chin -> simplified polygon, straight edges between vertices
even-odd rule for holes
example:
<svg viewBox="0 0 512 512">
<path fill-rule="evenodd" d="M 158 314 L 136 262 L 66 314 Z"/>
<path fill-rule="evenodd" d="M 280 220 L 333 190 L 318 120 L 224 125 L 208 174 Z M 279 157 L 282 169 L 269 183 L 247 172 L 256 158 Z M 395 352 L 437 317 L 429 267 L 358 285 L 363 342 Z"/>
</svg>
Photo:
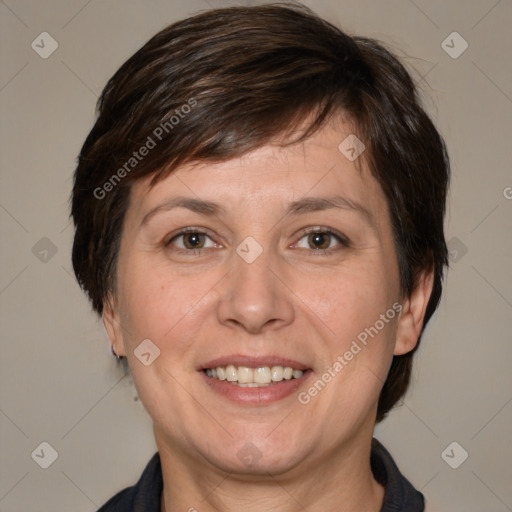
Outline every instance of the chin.
<svg viewBox="0 0 512 512">
<path fill-rule="evenodd" d="M 268 478 L 269 473 L 273 475 L 283 474 L 295 468 L 305 457 L 305 451 L 304 440 L 299 441 L 296 436 L 287 435 L 284 441 L 281 436 L 271 439 L 268 435 L 269 429 L 266 429 L 265 433 L 248 435 L 247 436 L 239 435 L 234 439 L 230 439 L 229 443 L 213 443 L 204 453 L 205 458 L 209 460 L 212 465 L 225 472 L 245 475 L 264 476 Z"/>
</svg>

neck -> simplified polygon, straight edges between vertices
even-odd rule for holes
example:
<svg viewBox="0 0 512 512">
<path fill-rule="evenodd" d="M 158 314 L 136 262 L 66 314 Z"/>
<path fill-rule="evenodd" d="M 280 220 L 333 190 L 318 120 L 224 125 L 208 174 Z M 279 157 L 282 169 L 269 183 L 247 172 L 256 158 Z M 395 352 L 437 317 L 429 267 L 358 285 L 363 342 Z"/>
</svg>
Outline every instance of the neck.
<svg viewBox="0 0 512 512">
<path fill-rule="evenodd" d="M 341 447 L 328 457 L 316 460 L 311 458 L 285 473 L 253 476 L 225 472 L 207 462 L 203 463 L 191 454 L 162 442 L 163 438 L 155 430 L 155 436 L 161 459 L 164 484 L 161 512 L 189 511 L 214 512 L 221 510 L 227 512 L 239 511 L 256 512 L 265 509 L 277 512 L 301 512 L 306 509 L 311 512 L 323 512 L 333 510 L 340 512 L 352 512 L 357 511 L 380 512 L 384 497 L 384 488 L 374 479 L 370 466 L 370 455 L 371 437 L 364 443 L 351 443 Z"/>
</svg>

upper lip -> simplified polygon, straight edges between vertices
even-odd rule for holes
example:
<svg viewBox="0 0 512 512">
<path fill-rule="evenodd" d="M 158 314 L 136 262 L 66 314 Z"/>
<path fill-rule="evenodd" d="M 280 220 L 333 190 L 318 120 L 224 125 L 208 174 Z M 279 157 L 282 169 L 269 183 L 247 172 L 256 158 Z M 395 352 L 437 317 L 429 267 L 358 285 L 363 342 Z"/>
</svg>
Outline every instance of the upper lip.
<svg viewBox="0 0 512 512">
<path fill-rule="evenodd" d="M 269 367 L 276 366 L 291 367 L 295 369 L 305 370 L 311 368 L 307 365 L 298 361 L 276 355 L 272 355 L 252 356 L 240 354 L 233 354 L 216 358 L 206 362 L 199 367 L 198 370 L 202 370 L 210 368 L 224 367 L 231 364 L 235 366 L 241 366 L 255 368 L 267 366 Z"/>
</svg>

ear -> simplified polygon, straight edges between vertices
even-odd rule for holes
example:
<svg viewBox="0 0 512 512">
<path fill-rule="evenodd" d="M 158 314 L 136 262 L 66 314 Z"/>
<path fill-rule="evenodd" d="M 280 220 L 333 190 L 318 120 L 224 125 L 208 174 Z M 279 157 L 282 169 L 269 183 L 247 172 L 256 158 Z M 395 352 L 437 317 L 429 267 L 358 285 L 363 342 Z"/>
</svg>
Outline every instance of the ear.
<svg viewBox="0 0 512 512">
<path fill-rule="evenodd" d="M 401 314 L 398 322 L 396 340 L 395 344 L 394 355 L 402 355 L 407 353 L 414 349 L 417 344 L 423 325 L 426 308 L 432 292 L 433 286 L 433 269 L 421 273 L 411 294 L 403 303 Z"/>
<path fill-rule="evenodd" d="M 104 326 L 110 341 L 111 346 L 115 344 L 115 351 L 117 355 L 126 357 L 126 353 L 122 329 L 118 310 L 114 299 L 110 294 L 104 304 L 102 317 Z"/>
</svg>

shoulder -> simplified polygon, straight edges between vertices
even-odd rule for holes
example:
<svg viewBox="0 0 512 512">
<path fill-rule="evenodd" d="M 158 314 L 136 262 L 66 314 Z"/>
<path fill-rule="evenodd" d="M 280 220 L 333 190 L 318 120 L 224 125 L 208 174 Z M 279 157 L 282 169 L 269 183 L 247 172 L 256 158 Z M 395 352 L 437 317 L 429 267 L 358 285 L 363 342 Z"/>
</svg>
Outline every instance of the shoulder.
<svg viewBox="0 0 512 512">
<path fill-rule="evenodd" d="M 121 491 L 106 502 L 97 512 L 160 512 L 160 504 L 163 482 L 159 453 L 157 452 L 151 459 L 144 470 L 139 480 L 136 484 Z"/>
<path fill-rule="evenodd" d="M 381 512 L 396 512 L 400 511 L 417 512 L 424 512 L 425 508 L 425 502 L 423 494 L 414 488 L 410 482 L 402 475 L 393 459 L 391 455 L 375 437 L 372 441 L 371 458 L 371 466 L 375 479 L 385 487 L 385 493 L 384 500 Z"/>
</svg>

